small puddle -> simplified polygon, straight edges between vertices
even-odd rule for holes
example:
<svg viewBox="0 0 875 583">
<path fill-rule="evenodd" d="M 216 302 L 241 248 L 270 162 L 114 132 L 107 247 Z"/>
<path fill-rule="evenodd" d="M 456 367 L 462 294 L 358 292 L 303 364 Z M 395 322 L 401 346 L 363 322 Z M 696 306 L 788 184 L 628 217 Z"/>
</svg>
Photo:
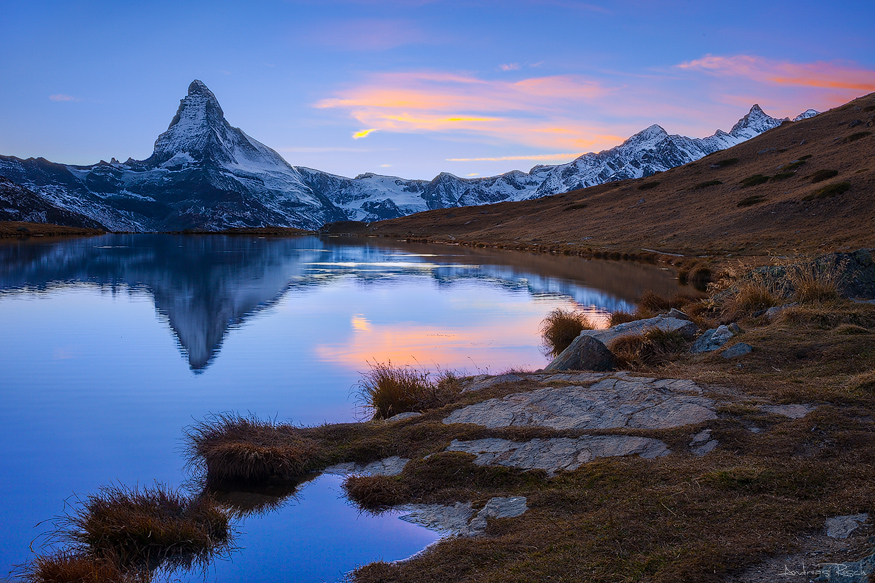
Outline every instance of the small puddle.
<svg viewBox="0 0 875 583">
<path fill-rule="evenodd" d="M 323 474 L 300 488 L 297 493 L 274 506 L 270 500 L 261 500 L 263 508 L 270 509 L 242 519 L 237 525 L 240 533 L 235 542 L 237 549 L 228 560 L 217 560 L 206 572 L 206 581 L 245 581 L 249 583 L 288 581 L 321 583 L 339 581 L 354 568 L 378 560 L 389 562 L 408 558 L 441 538 L 437 533 L 400 519 L 404 513 L 391 511 L 376 515 L 361 512 L 344 497 L 341 487 L 343 476 Z M 188 581 L 204 581 L 203 573 L 194 573 L 187 576 Z"/>
</svg>

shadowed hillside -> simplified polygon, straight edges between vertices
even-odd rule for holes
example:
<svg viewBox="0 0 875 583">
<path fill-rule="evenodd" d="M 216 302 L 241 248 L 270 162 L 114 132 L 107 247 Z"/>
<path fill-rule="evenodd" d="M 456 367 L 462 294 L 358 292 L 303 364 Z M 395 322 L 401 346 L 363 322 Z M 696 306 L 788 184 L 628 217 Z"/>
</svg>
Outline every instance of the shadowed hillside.
<svg viewBox="0 0 875 583">
<path fill-rule="evenodd" d="M 485 206 L 436 210 L 371 224 L 371 234 L 537 249 L 577 252 L 591 248 L 635 252 L 645 249 L 688 254 L 735 254 L 804 253 L 827 249 L 875 247 L 875 112 L 875 93 L 809 119 L 787 123 L 737 146 L 710 155 L 698 161 L 646 178 L 616 182 L 534 200 Z"/>
</svg>

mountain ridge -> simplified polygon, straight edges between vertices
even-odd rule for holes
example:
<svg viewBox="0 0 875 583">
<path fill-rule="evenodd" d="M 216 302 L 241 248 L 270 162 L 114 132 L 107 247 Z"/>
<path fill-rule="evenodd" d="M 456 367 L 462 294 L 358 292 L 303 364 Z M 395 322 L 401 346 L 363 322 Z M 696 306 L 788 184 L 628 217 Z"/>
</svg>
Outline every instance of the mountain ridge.
<svg viewBox="0 0 875 583">
<path fill-rule="evenodd" d="M 588 153 L 567 164 L 553 166 L 537 165 L 527 172 L 517 170 L 491 177 L 461 178 L 444 171 L 430 181 L 367 173 L 349 178 L 290 164 L 272 149 L 229 124 L 215 95 L 201 80 L 193 80 L 168 127 L 155 141 L 152 155 L 144 160 L 104 161 L 88 166 L 56 164 L 42 158 L 19 159 L 12 156 L 0 156 L 0 174 L 28 189 L 48 205 L 85 217 L 108 230 L 123 231 L 217 230 L 271 226 L 287 226 L 311 229 L 339 220 L 370 221 L 400 217 L 427 210 L 533 199 L 607 182 L 649 176 L 742 142 L 789 120 L 769 117 L 757 104 L 727 132 L 719 131 L 703 139 L 669 134 L 655 123 L 615 147 L 598 153 Z"/>
</svg>

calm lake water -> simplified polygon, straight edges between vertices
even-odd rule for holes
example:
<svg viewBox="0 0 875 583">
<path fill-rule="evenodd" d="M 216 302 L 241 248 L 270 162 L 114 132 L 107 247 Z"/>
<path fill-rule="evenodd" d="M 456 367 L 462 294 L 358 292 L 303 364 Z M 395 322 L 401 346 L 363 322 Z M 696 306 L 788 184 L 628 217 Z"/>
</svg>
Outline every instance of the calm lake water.
<svg viewBox="0 0 875 583">
<path fill-rule="evenodd" d="M 354 421 L 360 415 L 350 391 L 370 362 L 412 363 L 422 368 L 497 373 L 510 368 L 541 368 L 548 362 L 539 350 L 538 324 L 554 307 L 583 308 L 602 321 L 612 311 L 629 308 L 645 289 L 668 295 L 678 289 L 671 273 L 651 266 L 366 239 L 300 237 L 287 239 L 211 236 L 109 235 L 97 238 L 0 244 L 0 442 L 4 446 L 0 462 L 0 577 L 31 558 L 54 521 L 80 498 L 108 485 L 183 485 L 187 478 L 181 451 L 183 428 L 213 413 L 234 411 L 301 424 Z M 437 539 L 435 534 L 390 515 L 363 516 L 342 497 L 339 477 L 322 475 L 270 511 L 240 519 L 235 553 L 211 566 L 205 576 L 211 581 L 334 581 L 359 564 L 406 558 Z"/>
</svg>

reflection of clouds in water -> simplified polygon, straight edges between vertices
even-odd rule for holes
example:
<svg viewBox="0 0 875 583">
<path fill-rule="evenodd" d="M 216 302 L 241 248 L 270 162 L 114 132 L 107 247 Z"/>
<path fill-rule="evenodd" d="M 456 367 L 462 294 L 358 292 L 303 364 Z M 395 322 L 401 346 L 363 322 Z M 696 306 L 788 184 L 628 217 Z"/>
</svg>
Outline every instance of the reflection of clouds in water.
<svg viewBox="0 0 875 583">
<path fill-rule="evenodd" d="M 371 324 L 363 315 L 359 314 L 354 314 L 351 320 L 352 329 L 367 332 L 371 330 Z"/>
<path fill-rule="evenodd" d="M 315 292 L 354 280 L 359 286 L 386 286 L 393 294 L 405 286 L 405 278 L 428 278 L 438 290 L 483 286 L 526 295 L 527 301 L 544 302 L 584 308 L 596 321 L 605 322 L 605 312 L 632 309 L 631 301 L 568 277 L 556 277 L 535 267 L 489 263 L 500 257 L 473 253 L 434 253 L 422 248 L 408 252 L 367 243 L 338 242 L 308 237 L 285 239 L 236 238 L 216 236 L 110 235 L 99 238 L 0 247 L 0 291 L 15 293 L 94 283 L 108 290 L 146 290 L 152 296 L 157 312 L 167 320 L 193 370 L 204 370 L 215 357 L 229 329 L 241 326 L 246 318 L 278 303 L 292 291 Z M 621 281 L 626 273 L 639 289 L 649 277 L 641 266 L 568 262 L 584 281 L 594 278 L 616 283 L 612 289 L 627 290 Z M 432 329 L 431 344 L 450 335 L 477 339 L 480 330 Z M 541 304 L 538 315 L 506 315 L 519 321 L 516 325 L 535 329 L 546 311 Z M 376 328 L 365 313 L 350 321 L 352 331 L 374 333 Z M 471 310 L 477 308 L 477 293 L 446 294 Z M 410 350 L 393 344 L 387 332 L 377 344 L 386 355 Z M 502 261 L 541 261 L 524 255 L 501 255 Z M 414 339 L 413 347 L 422 343 L 407 331 L 397 337 Z M 502 332 L 518 338 L 510 326 Z M 323 349 L 330 355 L 344 351 Z M 502 327 L 501 322 L 480 325 Z M 634 297 L 638 289 L 630 291 L 626 297 Z"/>
<path fill-rule="evenodd" d="M 324 343 L 313 346 L 314 355 L 322 361 L 343 366 L 350 370 L 359 371 L 365 362 L 373 361 L 429 368 L 465 369 L 477 362 L 489 362 L 496 367 L 542 367 L 546 362 L 546 358 L 535 362 L 522 362 L 544 315 L 544 306 L 537 306 L 527 302 L 506 301 L 500 305 L 506 307 L 513 317 L 507 317 L 496 309 L 496 304 L 489 304 L 491 311 L 468 323 L 426 325 L 408 322 L 372 322 L 358 315 L 353 316 L 352 336 L 335 343 Z M 549 306 L 572 309 L 577 306 L 567 298 L 555 299 Z"/>
</svg>

